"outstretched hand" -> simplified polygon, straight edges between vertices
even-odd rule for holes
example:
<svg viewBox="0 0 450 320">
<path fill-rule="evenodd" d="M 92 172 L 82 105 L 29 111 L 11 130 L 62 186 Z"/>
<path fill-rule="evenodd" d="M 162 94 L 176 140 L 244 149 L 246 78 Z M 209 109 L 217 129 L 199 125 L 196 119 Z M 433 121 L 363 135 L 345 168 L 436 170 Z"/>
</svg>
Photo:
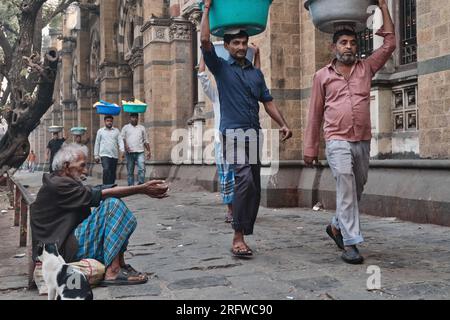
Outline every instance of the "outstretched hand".
<svg viewBox="0 0 450 320">
<path fill-rule="evenodd" d="M 152 180 L 143 184 L 142 187 L 143 188 L 142 193 L 147 195 L 153 198 L 163 198 L 168 197 L 167 193 L 168 189 L 168 185 L 162 180 Z"/>
<path fill-rule="evenodd" d="M 205 7 L 210 7 L 212 3 L 212 0 L 203 0 Z"/>
</svg>

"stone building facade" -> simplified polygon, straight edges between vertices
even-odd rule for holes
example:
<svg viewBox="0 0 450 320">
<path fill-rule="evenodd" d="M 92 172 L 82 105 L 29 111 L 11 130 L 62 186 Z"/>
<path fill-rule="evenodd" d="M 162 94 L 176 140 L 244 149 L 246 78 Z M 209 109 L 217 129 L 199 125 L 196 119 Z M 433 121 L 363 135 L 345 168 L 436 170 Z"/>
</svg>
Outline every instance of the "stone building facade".
<svg viewBox="0 0 450 320">
<path fill-rule="evenodd" d="M 91 106 L 99 99 L 119 103 L 132 97 L 145 101 L 150 106 L 140 121 L 147 128 L 152 150 L 152 160 L 147 163 L 149 176 L 167 178 L 191 180 L 213 190 L 217 189 L 215 167 L 207 164 L 201 156 L 210 141 L 203 134 L 213 126 L 212 106 L 199 89 L 195 69 L 199 56 L 199 25 L 201 13 L 197 0 L 82 0 L 78 6 L 71 7 L 66 14 L 62 30 L 58 36 L 51 32 L 52 42 L 60 44 L 62 58 L 54 105 L 30 138 L 32 146 L 42 162 L 46 144 L 50 138 L 47 127 L 53 124 L 64 125 L 66 137 L 70 137 L 68 130 L 73 126 L 88 126 L 88 145 L 92 151 L 96 132 L 104 122 Z M 394 173 L 403 170 L 417 170 L 405 175 L 411 177 L 419 173 L 444 171 L 441 180 L 448 176 L 450 149 L 450 0 L 389 0 L 398 38 L 397 49 L 389 62 L 374 78 L 371 95 L 373 169 L 391 176 L 389 183 L 396 191 L 411 183 Z M 294 135 L 288 142 L 279 144 L 279 162 L 275 151 L 268 154 L 268 163 L 276 163 L 277 170 L 263 169 L 263 204 L 270 206 L 308 206 L 319 200 L 333 208 L 333 182 L 328 168 L 304 169 L 302 163 L 302 135 L 306 124 L 312 79 L 315 72 L 330 61 L 331 36 L 315 29 L 302 0 L 273 0 L 266 31 L 250 40 L 262 49 L 262 69 L 271 92 L 293 131 Z M 372 185 L 369 179 L 367 202 L 366 212 L 377 214 L 376 203 L 384 201 L 386 206 L 403 206 L 411 198 L 427 199 L 423 196 L 421 186 L 417 186 L 417 197 L 407 193 L 391 195 L 383 193 L 384 184 L 381 180 Z M 360 57 L 364 58 L 383 43 L 373 30 L 367 30 L 360 35 Z M 173 133 L 179 128 L 188 133 L 186 143 L 190 147 L 182 165 L 173 163 L 173 149 L 182 139 Z M 448 195 L 440 193 L 428 198 L 436 216 L 449 209 Z M 277 130 L 277 126 L 262 109 L 260 115 L 263 128 Z M 114 122 L 119 128 L 127 122 L 127 115 L 121 114 Z M 435 178 L 422 188 L 434 190 L 434 184 L 448 183 Z M 375 28 L 381 24 L 381 13 L 375 12 Z M 269 145 L 277 146 L 276 137 L 268 134 Z M 420 213 L 406 219 L 421 221 Z M 93 173 L 100 172 L 99 166 L 94 166 Z"/>
</svg>

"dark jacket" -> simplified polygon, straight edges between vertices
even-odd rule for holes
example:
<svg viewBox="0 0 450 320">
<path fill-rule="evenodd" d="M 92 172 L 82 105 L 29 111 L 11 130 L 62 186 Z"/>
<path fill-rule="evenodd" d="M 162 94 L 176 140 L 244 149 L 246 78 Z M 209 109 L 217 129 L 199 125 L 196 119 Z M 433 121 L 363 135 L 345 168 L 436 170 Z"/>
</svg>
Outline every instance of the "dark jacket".
<svg viewBox="0 0 450 320">
<path fill-rule="evenodd" d="M 102 187 L 97 187 L 85 186 L 80 182 L 72 178 L 54 174 L 44 174 L 42 181 L 43 184 L 38 193 L 35 202 L 31 205 L 30 216 L 30 222 L 32 233 L 33 259 L 36 260 L 37 246 L 40 243 L 57 243 L 59 252 L 67 262 L 71 262 L 75 260 L 78 249 L 78 242 L 74 235 L 74 231 L 80 223 L 88 217 L 91 213 L 91 207 L 98 207 L 102 198 L 101 193 Z"/>
</svg>

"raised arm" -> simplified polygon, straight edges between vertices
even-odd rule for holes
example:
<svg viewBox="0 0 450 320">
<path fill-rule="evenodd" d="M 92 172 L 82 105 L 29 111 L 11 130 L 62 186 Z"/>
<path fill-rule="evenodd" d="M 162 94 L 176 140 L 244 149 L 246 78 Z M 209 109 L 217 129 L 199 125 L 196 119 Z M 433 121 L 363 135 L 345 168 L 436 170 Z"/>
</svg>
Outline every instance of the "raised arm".
<svg viewBox="0 0 450 320">
<path fill-rule="evenodd" d="M 387 33 L 394 33 L 395 31 L 395 27 L 390 14 L 388 6 L 386 2 L 386 0 L 378 0 L 380 9 L 381 9 L 383 17 L 383 21 L 384 31 Z"/>
<path fill-rule="evenodd" d="M 206 68 L 203 56 L 201 56 L 199 64 L 198 77 L 199 80 L 202 87 L 203 91 L 208 98 L 213 102 L 218 98 L 218 94 L 217 89 L 211 82 L 211 81 L 208 76 L 205 72 Z"/>
<path fill-rule="evenodd" d="M 201 22 L 200 29 L 200 39 L 202 48 L 207 51 L 211 51 L 212 49 L 212 44 L 210 40 L 210 28 L 209 15 L 210 7 L 212 4 L 212 0 L 204 0 L 204 9 Z"/>
<path fill-rule="evenodd" d="M 395 27 L 389 12 L 388 6 L 385 0 L 379 0 L 379 6 L 382 12 L 383 18 L 383 27 L 377 31 L 376 35 L 384 37 L 383 45 L 372 53 L 365 61 L 369 65 L 373 75 L 381 69 L 386 63 L 389 59 L 396 48 Z"/>
<path fill-rule="evenodd" d="M 252 43 L 251 42 L 250 48 L 252 48 L 254 52 L 254 59 L 253 64 L 255 68 L 260 69 L 261 67 L 260 50 L 258 46 L 256 44 Z"/>
</svg>

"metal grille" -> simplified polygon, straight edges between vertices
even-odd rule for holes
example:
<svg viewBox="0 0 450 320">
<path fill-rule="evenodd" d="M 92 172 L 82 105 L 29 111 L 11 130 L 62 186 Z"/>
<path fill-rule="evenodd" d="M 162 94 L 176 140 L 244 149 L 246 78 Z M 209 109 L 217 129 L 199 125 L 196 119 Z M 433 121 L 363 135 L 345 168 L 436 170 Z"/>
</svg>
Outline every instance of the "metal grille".
<svg viewBox="0 0 450 320">
<path fill-rule="evenodd" d="M 417 61 L 417 31 L 416 24 L 417 20 L 416 7 L 416 0 L 401 0 L 400 4 L 401 30 L 401 64 L 407 64 L 412 63 Z"/>
<path fill-rule="evenodd" d="M 373 51 L 373 32 L 372 30 L 367 28 L 367 29 L 363 31 L 358 33 L 357 41 L 358 43 L 358 57 L 362 59 L 364 59 L 371 55 Z"/>
</svg>

